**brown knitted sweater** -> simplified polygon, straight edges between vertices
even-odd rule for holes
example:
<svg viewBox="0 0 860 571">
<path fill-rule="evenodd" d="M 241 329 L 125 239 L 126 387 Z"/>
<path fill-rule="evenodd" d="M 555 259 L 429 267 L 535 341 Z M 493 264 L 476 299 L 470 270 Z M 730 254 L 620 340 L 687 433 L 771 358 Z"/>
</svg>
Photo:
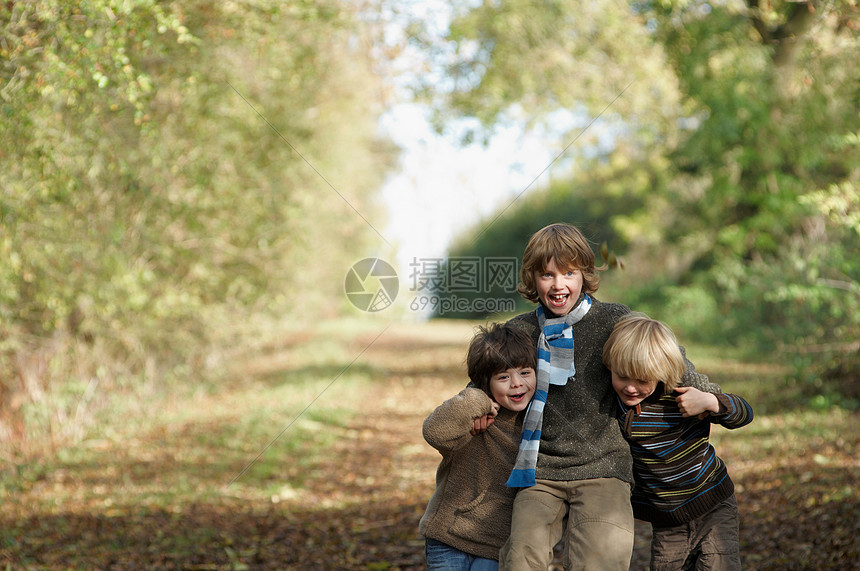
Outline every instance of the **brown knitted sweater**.
<svg viewBox="0 0 860 571">
<path fill-rule="evenodd" d="M 497 560 L 499 550 L 509 536 L 513 500 L 517 490 L 504 486 L 513 467 L 517 451 L 524 412 L 517 413 L 501 408 L 494 422 L 485 432 L 472 436 L 470 432 L 474 419 L 491 411 L 491 401 L 487 394 L 476 388 L 468 387 L 441 405 L 428 416 L 423 425 L 424 439 L 442 454 L 442 460 L 437 470 L 435 491 L 419 524 L 419 531 L 423 535 L 475 556 Z"/>
</svg>

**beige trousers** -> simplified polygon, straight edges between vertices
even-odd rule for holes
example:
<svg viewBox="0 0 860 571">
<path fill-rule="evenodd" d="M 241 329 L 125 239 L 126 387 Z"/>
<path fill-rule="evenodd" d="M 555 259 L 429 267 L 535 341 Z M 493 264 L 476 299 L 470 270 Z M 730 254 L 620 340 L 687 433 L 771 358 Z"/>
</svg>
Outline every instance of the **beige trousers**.
<svg viewBox="0 0 860 571">
<path fill-rule="evenodd" d="M 632 554 L 634 535 L 634 522 L 630 499 L 631 488 L 628 483 L 612 478 L 575 481 L 558 481 L 538 480 L 536 485 L 519 491 L 514 502 L 511 536 L 500 552 L 499 571 L 546 571 L 553 559 L 553 547 L 564 537 L 565 541 L 563 562 L 565 571 L 580 570 L 611 570 L 626 571 L 629 567 Z"/>
</svg>

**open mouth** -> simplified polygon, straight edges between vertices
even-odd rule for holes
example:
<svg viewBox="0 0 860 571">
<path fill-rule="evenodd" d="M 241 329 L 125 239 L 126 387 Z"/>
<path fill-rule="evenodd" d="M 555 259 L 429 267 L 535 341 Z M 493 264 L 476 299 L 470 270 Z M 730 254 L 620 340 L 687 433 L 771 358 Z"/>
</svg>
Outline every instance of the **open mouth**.
<svg viewBox="0 0 860 571">
<path fill-rule="evenodd" d="M 551 303 L 554 305 L 560 306 L 565 304 L 569 298 L 569 294 L 552 294 L 548 296 Z"/>
<path fill-rule="evenodd" d="M 519 393 L 521 394 L 513 395 L 509 395 L 509 397 L 512 401 L 517 402 L 521 401 L 525 397 L 527 393 Z"/>
</svg>

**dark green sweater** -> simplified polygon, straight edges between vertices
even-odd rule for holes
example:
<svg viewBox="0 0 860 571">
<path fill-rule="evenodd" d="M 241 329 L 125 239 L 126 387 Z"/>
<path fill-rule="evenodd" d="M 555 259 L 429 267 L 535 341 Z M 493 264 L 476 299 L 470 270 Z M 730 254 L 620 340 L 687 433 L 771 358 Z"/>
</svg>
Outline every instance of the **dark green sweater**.
<svg viewBox="0 0 860 571">
<path fill-rule="evenodd" d="M 611 374 L 602 361 L 603 347 L 617 321 L 631 310 L 622 304 L 603 303 L 592 297 L 593 305 L 589 312 L 573 326 L 575 375 L 565 386 L 550 385 L 544 416 L 535 478 L 556 481 L 570 481 L 599 478 L 615 478 L 633 484 L 632 461 L 629 445 L 622 435 L 616 416 L 617 412 L 616 397 L 611 382 Z M 540 334 L 537 318 L 533 311 L 513 317 L 508 323 L 524 330 L 531 335 L 536 345 Z M 691 363 L 687 362 L 687 370 L 681 383 L 711 392 L 719 392 L 719 386 L 708 383 L 707 377 L 696 372 Z"/>
</svg>

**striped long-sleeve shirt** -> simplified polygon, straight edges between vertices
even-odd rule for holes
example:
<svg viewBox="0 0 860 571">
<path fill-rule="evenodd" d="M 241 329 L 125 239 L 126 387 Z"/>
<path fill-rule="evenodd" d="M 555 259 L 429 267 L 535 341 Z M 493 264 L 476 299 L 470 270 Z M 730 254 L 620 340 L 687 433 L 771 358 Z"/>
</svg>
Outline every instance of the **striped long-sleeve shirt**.
<svg viewBox="0 0 860 571">
<path fill-rule="evenodd" d="M 717 504 L 733 494 L 734 487 L 723 462 L 716 454 L 709 440 L 710 425 L 714 422 L 732 430 L 752 422 L 753 412 L 749 404 L 739 396 L 730 394 L 716 394 L 720 411 L 703 418 L 683 418 L 675 399 L 680 393 L 654 394 L 635 407 L 628 407 L 618 400 L 619 419 L 623 434 L 630 444 L 635 482 L 632 498 L 632 503 L 635 517 L 661 527 L 679 525 L 705 514 Z"/>
</svg>

